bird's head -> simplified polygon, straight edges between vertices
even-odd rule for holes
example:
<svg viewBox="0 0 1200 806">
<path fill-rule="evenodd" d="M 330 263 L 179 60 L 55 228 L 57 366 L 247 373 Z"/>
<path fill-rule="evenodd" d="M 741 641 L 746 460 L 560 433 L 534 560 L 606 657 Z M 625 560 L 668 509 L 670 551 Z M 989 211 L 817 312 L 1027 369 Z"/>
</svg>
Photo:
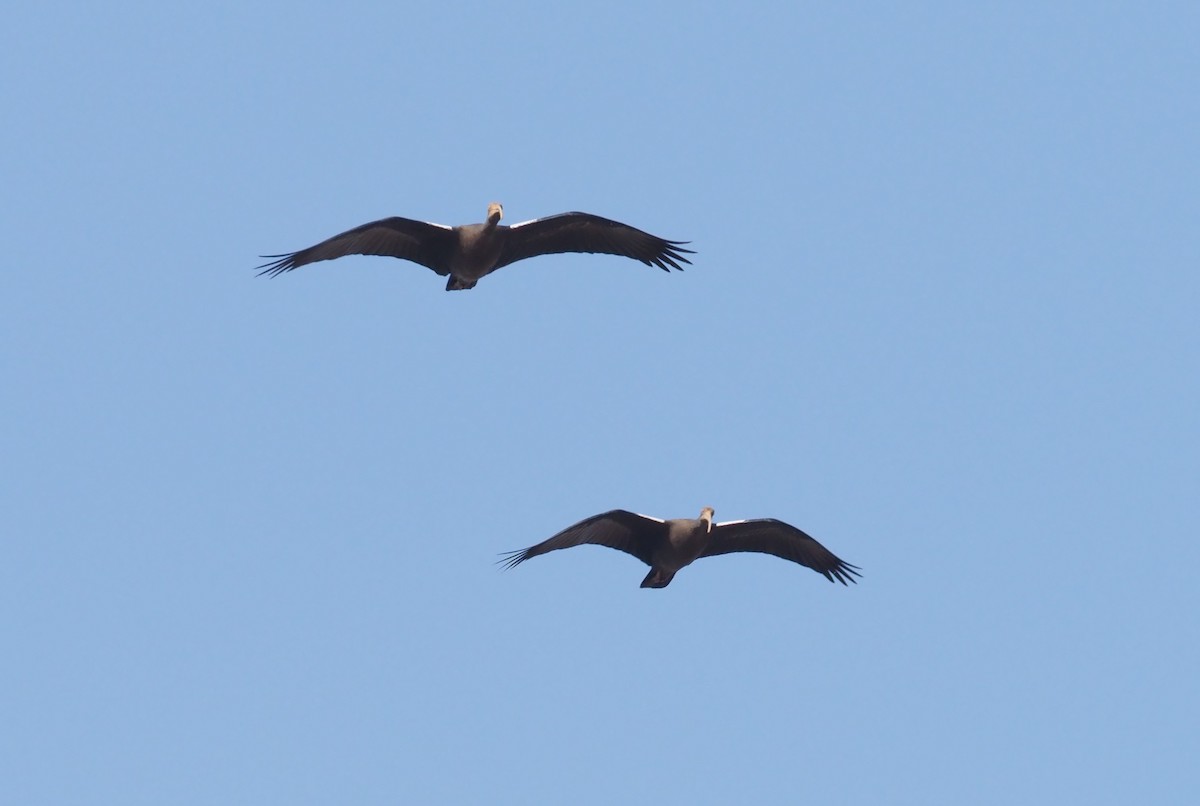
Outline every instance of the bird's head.
<svg viewBox="0 0 1200 806">
<path fill-rule="evenodd" d="M 488 204 L 487 213 L 487 219 L 489 224 L 496 224 L 503 218 L 503 208 L 501 204 L 497 202 L 493 202 Z"/>
<path fill-rule="evenodd" d="M 705 506 L 700 513 L 700 520 L 704 521 L 706 525 L 706 531 L 711 532 L 713 526 L 712 521 L 716 511 L 711 507 Z"/>
</svg>

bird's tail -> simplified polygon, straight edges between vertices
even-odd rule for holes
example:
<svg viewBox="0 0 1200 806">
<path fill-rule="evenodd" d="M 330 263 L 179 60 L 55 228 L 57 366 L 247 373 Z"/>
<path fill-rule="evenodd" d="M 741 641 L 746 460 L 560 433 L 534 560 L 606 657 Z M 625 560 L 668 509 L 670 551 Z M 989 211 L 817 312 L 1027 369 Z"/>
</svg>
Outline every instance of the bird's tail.
<svg viewBox="0 0 1200 806">
<path fill-rule="evenodd" d="M 674 570 L 669 572 L 658 568 L 652 568 L 642 582 L 640 587 L 645 588 L 663 588 L 669 585 L 675 574 Z"/>
<path fill-rule="evenodd" d="M 466 280 L 451 274 L 447 282 L 446 291 L 461 290 L 467 290 L 475 287 L 477 281 Z"/>
</svg>

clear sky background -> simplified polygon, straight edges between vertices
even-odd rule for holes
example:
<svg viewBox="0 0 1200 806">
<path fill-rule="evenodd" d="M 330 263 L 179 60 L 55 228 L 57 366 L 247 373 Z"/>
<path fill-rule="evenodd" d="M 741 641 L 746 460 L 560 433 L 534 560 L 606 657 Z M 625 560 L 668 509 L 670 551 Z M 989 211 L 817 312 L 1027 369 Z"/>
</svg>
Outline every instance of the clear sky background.
<svg viewBox="0 0 1200 806">
<path fill-rule="evenodd" d="M 3 289 L 0 295 L 0 802 L 9 804 L 782 803 L 874 804 L 1195 803 L 1200 789 L 1200 517 L 1200 13 L 1193 3 L 818 4 L 566 3 L 138 3 L 15 5 L 0 32 Z M 367 221 L 393 214 L 452 224 L 481 221 L 490 200 L 503 201 L 509 223 L 567 210 L 592 211 L 695 246 L 694 268 L 672 275 L 615 257 L 569 255 L 531 259 L 449 295 L 441 278 L 412 263 L 360 256 L 259 279 L 257 255 L 295 250 Z M 710 504 L 720 520 L 775 516 L 805 529 L 864 573 L 849 589 L 781 559 L 744 554 L 699 561 L 664 590 L 639 590 L 645 566 L 611 549 L 578 547 L 502 572 L 494 560 L 594 513 L 619 506 L 663 517 L 693 517 Z"/>
</svg>

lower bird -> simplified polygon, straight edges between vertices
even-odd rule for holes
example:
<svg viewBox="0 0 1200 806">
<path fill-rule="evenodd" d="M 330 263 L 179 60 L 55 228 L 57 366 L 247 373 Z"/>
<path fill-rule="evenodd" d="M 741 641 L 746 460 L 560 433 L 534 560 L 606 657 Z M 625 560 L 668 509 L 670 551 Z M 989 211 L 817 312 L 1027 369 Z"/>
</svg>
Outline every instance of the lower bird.
<svg viewBox="0 0 1200 806">
<path fill-rule="evenodd" d="M 669 241 L 616 221 L 581 212 L 563 213 L 507 226 L 498 225 L 504 213 L 501 203 L 488 204 L 486 223 L 450 226 L 398 217 L 385 218 L 356 227 L 308 248 L 287 254 L 261 256 L 271 261 L 256 267 L 271 277 L 310 263 L 352 255 L 390 256 L 418 263 L 447 278 L 446 291 L 472 289 L 481 278 L 504 266 L 534 256 L 561 253 L 603 253 L 631 258 L 666 271 L 684 269 L 680 264 L 691 264 L 684 255 L 695 251 L 683 248 L 684 241 Z"/>
<path fill-rule="evenodd" d="M 860 576 L 858 567 L 843 561 L 802 530 L 776 519 L 756 519 L 713 523 L 714 508 L 704 507 L 697 519 L 676 519 L 664 520 L 619 509 L 592 516 L 569 527 L 543 542 L 525 549 L 504 554 L 500 561 L 507 569 L 550 551 L 586 544 L 596 544 L 626 552 L 651 567 L 641 584 L 642 588 L 664 588 L 679 570 L 700 558 L 736 552 L 757 552 L 769 554 L 803 565 L 845 585 Z"/>
</svg>

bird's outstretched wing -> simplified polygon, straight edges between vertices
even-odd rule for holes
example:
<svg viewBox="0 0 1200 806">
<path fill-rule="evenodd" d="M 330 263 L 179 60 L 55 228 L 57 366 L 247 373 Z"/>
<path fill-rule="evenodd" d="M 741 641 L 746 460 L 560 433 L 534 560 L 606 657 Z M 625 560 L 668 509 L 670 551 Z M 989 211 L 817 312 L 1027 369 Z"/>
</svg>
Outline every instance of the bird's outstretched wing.
<svg viewBox="0 0 1200 806">
<path fill-rule="evenodd" d="M 523 259 L 540 255 L 572 252 L 609 254 L 631 258 L 669 272 L 672 268 L 682 271 L 680 263 L 691 264 L 684 254 L 694 254 L 693 250 L 683 248 L 684 241 L 669 241 L 647 233 L 622 223 L 582 212 L 568 212 L 516 224 L 508 228 L 508 236 L 496 266 L 498 268 Z"/>
<path fill-rule="evenodd" d="M 532 547 L 504 554 L 499 562 L 506 568 L 511 568 L 529 559 L 551 551 L 587 544 L 596 544 L 623 551 L 650 565 L 653 547 L 665 539 L 667 528 L 665 523 L 661 520 L 619 509 L 590 517 L 565 529 L 548 539 Z"/>
<path fill-rule="evenodd" d="M 274 276 L 306 264 L 352 255 L 373 255 L 394 257 L 412 261 L 431 269 L 442 276 L 449 274 L 448 262 L 456 243 L 456 237 L 451 227 L 398 217 L 391 217 L 365 224 L 332 237 L 311 247 L 293 253 L 261 256 L 272 260 L 257 267 L 261 273 Z"/>
<path fill-rule="evenodd" d="M 837 581 L 845 584 L 858 581 L 853 577 L 860 576 L 858 568 L 841 560 L 808 534 L 790 524 L 774 519 L 755 519 L 720 523 L 714 526 L 710 543 L 701 556 L 705 557 L 736 552 L 757 552 L 769 554 L 806 566 L 822 574 L 832 582 Z"/>
</svg>

